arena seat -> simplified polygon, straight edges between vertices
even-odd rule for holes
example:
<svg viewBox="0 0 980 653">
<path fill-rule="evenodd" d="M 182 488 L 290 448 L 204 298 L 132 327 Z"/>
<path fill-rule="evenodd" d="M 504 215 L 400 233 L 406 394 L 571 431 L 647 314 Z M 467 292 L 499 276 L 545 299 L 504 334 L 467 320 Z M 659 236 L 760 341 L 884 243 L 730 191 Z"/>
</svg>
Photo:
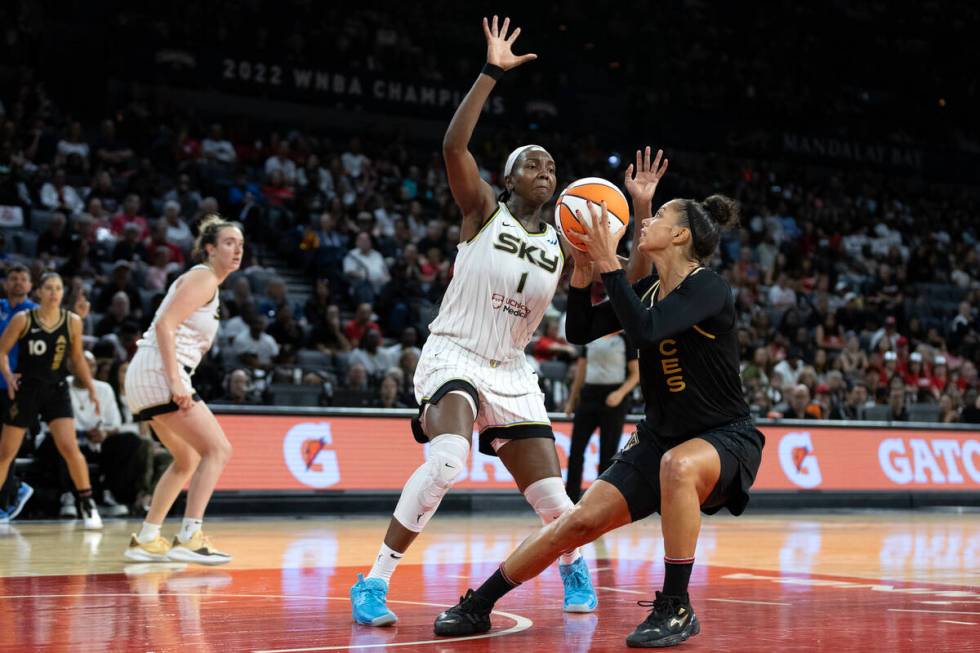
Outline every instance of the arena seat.
<svg viewBox="0 0 980 653">
<path fill-rule="evenodd" d="M 909 420 L 913 422 L 938 422 L 940 418 L 940 409 L 937 404 L 921 403 L 912 403 L 908 407 Z"/>
<path fill-rule="evenodd" d="M 272 396 L 273 404 L 277 406 L 319 406 L 322 393 L 322 388 L 318 385 L 305 385 L 283 384 L 276 383 L 271 385 L 269 389 Z"/>
</svg>

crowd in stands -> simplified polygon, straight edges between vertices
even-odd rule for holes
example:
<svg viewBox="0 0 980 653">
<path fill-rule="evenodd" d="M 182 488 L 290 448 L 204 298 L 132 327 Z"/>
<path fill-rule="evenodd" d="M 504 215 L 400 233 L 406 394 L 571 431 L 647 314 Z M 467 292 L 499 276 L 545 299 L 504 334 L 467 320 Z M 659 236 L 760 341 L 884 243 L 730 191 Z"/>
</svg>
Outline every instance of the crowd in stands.
<svg viewBox="0 0 980 653">
<path fill-rule="evenodd" d="M 5 206 L 5 260 L 29 262 L 35 272 L 55 268 L 69 280 L 73 303 L 82 292 L 92 301 L 85 328 L 103 379 L 113 363 L 129 356 L 171 280 L 189 266 L 194 227 L 203 215 L 217 210 L 244 223 L 249 246 L 243 271 L 229 280 L 221 294 L 223 320 L 218 344 L 196 381 L 203 396 L 237 402 L 272 401 L 283 385 L 308 385 L 305 396 L 289 389 L 291 398 L 310 404 L 413 405 L 412 373 L 426 328 L 450 279 L 459 224 L 437 150 L 420 153 L 400 144 L 363 144 L 357 135 L 344 143 L 301 131 L 260 133 L 264 149 L 226 138 L 221 124 L 184 126 L 171 144 L 171 159 L 159 165 L 132 148 L 114 119 L 86 127 L 57 115 L 40 84 L 25 84 L 4 117 L 5 140 L 0 145 L 0 205 Z M 751 161 L 715 161 L 717 180 L 742 203 L 743 227 L 726 235 L 718 265 L 737 292 L 748 398 L 759 416 L 801 414 L 789 400 L 807 393 L 806 414 L 826 418 L 840 412 L 850 388 L 863 386 L 867 403 L 885 405 L 899 384 L 910 403 L 942 405 L 941 419 L 954 420 L 976 389 L 978 278 L 978 244 L 974 201 L 968 197 L 894 191 L 873 179 L 794 179 L 789 171 Z M 552 148 L 563 179 L 601 172 L 603 163 L 561 144 Z M 704 189 L 704 162 L 692 173 L 677 165 L 663 192 L 694 194 Z M 302 273 L 308 287 L 301 299 L 289 295 L 285 279 L 262 260 L 275 254 Z M 500 184 L 496 166 L 509 144 L 491 143 L 481 161 L 487 179 Z M 532 347 L 535 360 L 573 359 L 575 354 L 560 347 Z M 379 388 L 389 375 L 397 391 L 383 399 Z M 555 299 L 552 318 L 561 317 L 564 288 Z M 548 380 L 564 384 L 555 366 L 548 366 Z M 541 341 L 557 337 L 548 331 L 557 319 L 542 326 Z"/>
<path fill-rule="evenodd" d="M 50 98 L 47 87 L 27 72 L 0 89 L 0 267 L 24 262 L 37 280 L 42 270 L 57 270 L 66 278 L 66 304 L 85 314 L 86 347 L 92 352 L 95 375 L 114 393 L 122 425 L 131 424 L 119 379 L 171 281 L 193 263 L 189 254 L 199 220 L 216 211 L 245 225 L 246 260 L 221 290 L 221 327 L 216 345 L 197 371 L 193 383 L 203 398 L 215 403 L 414 408 L 413 376 L 422 343 L 452 274 L 460 216 L 450 194 L 437 143 L 417 143 L 364 133 L 333 133 L 187 113 L 159 117 L 136 100 L 98 123 L 80 121 Z M 745 160 L 678 152 L 656 199 L 726 192 L 741 203 L 742 227 L 725 234 L 720 255 L 710 263 L 728 279 L 736 296 L 745 395 L 755 417 L 980 422 L 980 315 L 980 207 L 969 189 L 920 185 L 870 172 L 843 175 L 835 171 L 794 168 L 778 161 Z M 562 407 L 578 353 L 561 336 L 567 277 L 528 351 L 553 411 Z M 590 174 L 620 180 L 603 150 L 557 134 L 539 133 L 533 138 L 550 149 L 558 164 L 559 186 Z M 410 49 L 422 64 L 439 67 L 383 20 L 359 40 L 327 39 L 336 49 L 374 42 L 380 65 L 396 66 Z M 473 142 L 483 177 L 499 187 L 501 162 L 515 145 L 510 135 Z M 95 434 L 79 415 L 79 434 L 93 444 L 107 433 Z M 286 50 L 301 52 L 324 40 L 298 38 Z M 150 480 L 156 453 L 142 457 Z M 631 410 L 643 412 L 636 393 Z M 354 28 L 341 20 L 342 36 Z"/>
</svg>

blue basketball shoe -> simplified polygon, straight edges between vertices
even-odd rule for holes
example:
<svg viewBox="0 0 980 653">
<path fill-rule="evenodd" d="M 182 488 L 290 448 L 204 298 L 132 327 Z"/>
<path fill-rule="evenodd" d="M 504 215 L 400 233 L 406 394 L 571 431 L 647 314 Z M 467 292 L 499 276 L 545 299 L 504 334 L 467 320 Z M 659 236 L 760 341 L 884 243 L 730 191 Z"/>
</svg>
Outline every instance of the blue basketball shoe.
<svg viewBox="0 0 980 653">
<path fill-rule="evenodd" d="M 378 626 L 386 626 L 394 624 L 397 620 L 397 616 L 386 607 L 386 600 L 388 587 L 384 580 L 377 578 L 364 578 L 362 574 L 358 574 L 357 581 L 350 589 L 350 596 L 353 620 L 361 625 Z"/>
<path fill-rule="evenodd" d="M 13 520 L 20 514 L 28 500 L 30 499 L 34 492 L 33 488 L 25 482 L 20 482 L 15 499 L 12 505 L 7 508 L 7 512 L 9 520 Z"/>
<path fill-rule="evenodd" d="M 558 565 L 564 588 L 564 612 L 586 613 L 594 611 L 598 603 L 597 596 L 593 587 L 589 570 L 584 557 L 580 557 L 574 562 L 567 565 Z"/>
</svg>

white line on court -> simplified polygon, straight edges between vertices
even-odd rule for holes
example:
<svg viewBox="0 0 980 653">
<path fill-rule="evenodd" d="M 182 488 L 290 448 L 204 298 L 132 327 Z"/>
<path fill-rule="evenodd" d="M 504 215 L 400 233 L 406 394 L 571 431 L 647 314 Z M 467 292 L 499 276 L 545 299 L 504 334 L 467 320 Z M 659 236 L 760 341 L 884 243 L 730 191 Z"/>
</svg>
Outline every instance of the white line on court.
<svg viewBox="0 0 980 653">
<path fill-rule="evenodd" d="M 936 610 L 914 609 L 901 609 L 889 608 L 888 611 L 895 612 L 900 612 L 921 613 L 942 615 L 943 614 L 952 614 L 975 615 L 980 615 L 980 612 L 970 611 L 952 611 Z"/>
<path fill-rule="evenodd" d="M 402 642 L 367 644 L 353 644 L 329 646 L 280 649 L 268 649 L 254 650 L 253 653 L 301 653 L 321 651 L 416 646 L 430 644 L 439 644 L 448 645 L 456 642 L 494 638 L 518 633 L 527 629 L 533 625 L 533 621 L 525 617 L 507 612 L 495 610 L 491 613 L 508 618 L 515 622 L 513 627 L 500 631 L 465 637 L 443 638 Z M 451 607 L 441 604 L 409 601 L 389 600 L 388 603 L 429 606 L 440 608 Z M 324 599 L 349 601 L 349 597 L 318 597 Z"/>
<path fill-rule="evenodd" d="M 297 653 L 320 651 L 415 646 L 429 644 L 444 644 L 463 641 L 493 638 L 521 632 L 533 626 L 533 621 L 525 617 L 504 611 L 495 610 L 491 613 L 508 618 L 515 622 L 514 626 L 500 631 L 466 637 L 371 644 L 362 645 L 350 644 L 345 645 L 283 649 L 256 650 L 252 653 Z M 320 601 L 324 600 L 349 601 L 349 597 L 328 597 L 312 595 L 231 594 L 220 592 L 198 593 L 183 593 L 165 592 L 158 594 L 131 593 L 88 593 L 9 595 L 0 595 L 0 599 L 53 598 L 70 598 L 129 597 L 152 596 L 156 597 L 175 596 L 200 597 L 216 599 L 239 598 L 264 599 L 308 600 Z M 389 599 L 388 603 L 429 606 L 439 608 L 450 607 L 443 604 L 394 600 Z"/>
<path fill-rule="evenodd" d="M 974 622 L 967 622 L 948 620 L 939 620 L 940 623 L 946 623 L 960 625 L 978 625 Z"/>
<path fill-rule="evenodd" d="M 942 605 L 965 604 L 980 604 L 980 601 L 966 600 L 946 600 L 944 601 L 920 601 L 917 603 L 928 605 Z"/>
</svg>

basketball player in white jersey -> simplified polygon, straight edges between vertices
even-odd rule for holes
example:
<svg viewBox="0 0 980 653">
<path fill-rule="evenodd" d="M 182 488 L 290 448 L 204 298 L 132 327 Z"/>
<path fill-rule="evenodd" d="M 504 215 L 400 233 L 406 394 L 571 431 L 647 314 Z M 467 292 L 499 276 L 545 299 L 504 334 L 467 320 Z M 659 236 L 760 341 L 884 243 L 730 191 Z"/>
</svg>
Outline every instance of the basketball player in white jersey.
<svg viewBox="0 0 980 653">
<path fill-rule="evenodd" d="M 219 309 L 218 288 L 228 275 L 239 268 L 243 252 L 243 234 L 241 226 L 213 215 L 202 220 L 195 249 L 202 262 L 181 275 L 170 287 L 149 328 L 143 335 L 125 377 L 126 398 L 137 421 L 148 421 L 174 458 L 173 462 L 157 483 L 148 513 L 139 534 L 132 537 L 124 558 L 142 562 L 165 561 L 193 562 L 212 565 L 230 562 L 231 556 L 214 548 L 202 531 L 203 515 L 218 479 L 231 454 L 231 446 L 213 414 L 193 390 L 191 376 L 202 357 L 211 347 L 218 329 Z M 190 481 L 183 523 L 171 546 L 160 534 L 161 525 L 181 490 Z"/>
<path fill-rule="evenodd" d="M 565 493 L 552 430 L 537 379 L 523 353 L 555 294 L 564 259 L 556 229 L 546 222 L 546 205 L 556 188 L 555 162 L 544 148 L 532 144 L 517 149 L 508 157 L 503 171 L 506 189 L 498 199 L 489 184 L 482 180 L 468 144 L 484 104 L 503 72 L 536 58 L 536 54 L 514 55 L 511 48 L 521 29 L 517 28 L 508 36 L 509 18 L 499 27 L 496 15 L 491 23 L 483 22 L 487 45 L 487 64 L 456 112 L 444 137 L 443 150 L 451 192 L 463 216 L 454 274 L 421 355 L 415 375 L 415 391 L 421 407 L 419 418 L 412 422 L 417 441 L 429 443 L 428 460 L 418 468 L 405 485 L 375 563 L 366 579 L 361 574 L 350 592 L 354 621 L 379 627 L 395 623 L 398 617 L 386 607 L 388 584 L 398 561 L 430 519 L 466 465 L 473 429 L 479 430 L 480 451 L 500 458 L 543 523 L 548 524 L 574 505 Z M 577 549 L 564 553 L 559 566 L 565 589 L 564 611 L 592 612 L 598 604 L 586 563 Z"/>
</svg>

